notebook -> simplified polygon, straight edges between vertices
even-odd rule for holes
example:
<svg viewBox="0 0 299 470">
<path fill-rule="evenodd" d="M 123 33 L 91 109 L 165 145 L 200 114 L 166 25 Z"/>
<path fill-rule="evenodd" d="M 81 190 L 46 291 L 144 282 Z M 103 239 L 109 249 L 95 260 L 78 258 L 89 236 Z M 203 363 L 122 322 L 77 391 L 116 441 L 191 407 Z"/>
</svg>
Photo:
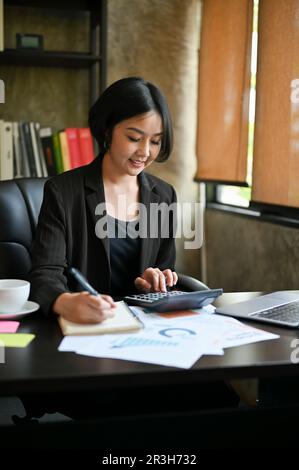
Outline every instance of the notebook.
<svg viewBox="0 0 299 470">
<path fill-rule="evenodd" d="M 299 291 L 279 291 L 264 295 L 245 301 L 236 303 L 220 308 L 216 309 L 215 313 L 232 316 L 244 320 L 250 320 L 267 323 L 275 324 L 275 325 L 298 328 L 299 326 Z"/>
<path fill-rule="evenodd" d="M 143 326 L 142 322 L 138 319 L 124 302 L 116 302 L 117 305 L 114 317 L 107 319 L 100 323 L 94 324 L 81 324 L 72 322 L 67 320 L 62 317 L 58 317 L 59 324 L 64 335 L 86 335 L 97 334 L 112 333 L 132 331 L 136 331 L 142 328 Z"/>
</svg>

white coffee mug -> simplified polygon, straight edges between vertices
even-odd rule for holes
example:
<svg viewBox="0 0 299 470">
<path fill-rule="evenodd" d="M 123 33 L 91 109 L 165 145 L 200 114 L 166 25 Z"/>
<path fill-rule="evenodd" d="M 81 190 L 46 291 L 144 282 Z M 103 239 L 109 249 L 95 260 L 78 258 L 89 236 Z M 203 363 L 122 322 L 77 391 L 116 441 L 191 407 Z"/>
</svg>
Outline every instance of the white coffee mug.
<svg viewBox="0 0 299 470">
<path fill-rule="evenodd" d="M 16 279 L 0 279 L 0 313 L 16 313 L 21 310 L 24 306 L 29 296 L 30 288 L 30 284 L 28 281 Z"/>
</svg>

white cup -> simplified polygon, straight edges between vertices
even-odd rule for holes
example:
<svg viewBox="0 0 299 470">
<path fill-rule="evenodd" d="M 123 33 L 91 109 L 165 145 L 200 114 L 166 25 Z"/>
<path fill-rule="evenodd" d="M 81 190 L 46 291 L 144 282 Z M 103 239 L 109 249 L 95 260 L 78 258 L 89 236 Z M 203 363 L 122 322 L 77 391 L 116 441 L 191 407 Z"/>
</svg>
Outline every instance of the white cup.
<svg viewBox="0 0 299 470">
<path fill-rule="evenodd" d="M 16 313 L 21 310 L 24 306 L 29 296 L 30 288 L 30 284 L 28 281 L 15 279 L 0 279 L 0 313 Z"/>
</svg>

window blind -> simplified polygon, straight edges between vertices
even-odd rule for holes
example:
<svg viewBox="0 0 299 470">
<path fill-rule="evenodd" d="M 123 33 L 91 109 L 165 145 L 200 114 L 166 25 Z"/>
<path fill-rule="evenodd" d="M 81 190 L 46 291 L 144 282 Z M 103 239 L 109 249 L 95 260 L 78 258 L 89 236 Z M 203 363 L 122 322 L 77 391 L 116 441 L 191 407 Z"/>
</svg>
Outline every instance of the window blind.
<svg viewBox="0 0 299 470">
<path fill-rule="evenodd" d="M 250 78 L 250 66 L 252 23 L 253 7 L 252 0 L 203 0 L 199 66 L 198 107 L 197 152 L 198 165 L 195 179 L 201 181 L 215 181 L 242 185 L 246 184 L 248 133 L 248 121 Z"/>
<path fill-rule="evenodd" d="M 299 207 L 299 62 L 299 0 L 259 0 L 257 81 L 256 94 L 256 110 L 254 148 L 252 201 L 288 206 Z"/>
</svg>

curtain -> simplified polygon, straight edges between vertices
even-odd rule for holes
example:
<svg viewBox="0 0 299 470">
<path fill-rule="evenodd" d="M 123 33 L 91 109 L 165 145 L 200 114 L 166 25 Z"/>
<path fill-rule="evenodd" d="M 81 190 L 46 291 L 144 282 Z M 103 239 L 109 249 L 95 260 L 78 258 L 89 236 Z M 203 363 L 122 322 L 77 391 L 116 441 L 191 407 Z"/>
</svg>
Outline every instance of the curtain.
<svg viewBox="0 0 299 470">
<path fill-rule="evenodd" d="M 280 205 L 299 207 L 299 64 L 299 0 L 260 0 L 259 5 L 257 78 L 255 131 L 254 146 L 252 201 Z"/>
<path fill-rule="evenodd" d="M 195 179 L 199 181 L 214 181 L 242 185 L 246 184 L 248 135 L 248 122 L 250 79 L 250 65 L 253 9 L 252 0 L 203 0 L 202 20 L 199 63 L 198 110 L 197 141 L 197 154 L 198 164 Z"/>
</svg>

